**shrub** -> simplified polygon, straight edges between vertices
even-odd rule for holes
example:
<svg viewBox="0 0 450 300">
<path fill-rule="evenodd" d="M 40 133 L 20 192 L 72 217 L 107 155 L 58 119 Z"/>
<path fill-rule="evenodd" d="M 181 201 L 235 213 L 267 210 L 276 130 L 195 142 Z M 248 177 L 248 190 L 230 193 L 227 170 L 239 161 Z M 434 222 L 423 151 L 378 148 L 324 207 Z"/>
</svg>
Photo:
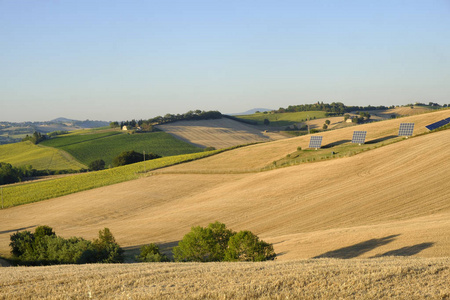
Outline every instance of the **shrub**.
<svg viewBox="0 0 450 300">
<path fill-rule="evenodd" d="M 249 231 L 241 231 L 230 238 L 228 243 L 228 247 L 225 253 L 225 261 L 258 261 L 273 260 L 276 256 L 272 245 L 260 240 L 256 235 Z"/>
<path fill-rule="evenodd" d="M 144 155 L 140 153 L 133 151 L 125 151 L 113 159 L 112 163 L 114 167 L 121 166 L 125 165 L 139 162 L 144 161 Z M 148 153 L 150 154 L 145 154 L 145 160 L 150 160 L 162 157 L 158 155 L 153 153 Z"/>
<path fill-rule="evenodd" d="M 200 226 L 192 227 L 190 232 L 184 236 L 182 240 L 179 243 L 177 247 L 174 247 L 174 257 L 176 261 L 193 261 L 200 262 L 223 261 L 229 238 L 234 234 L 231 230 L 226 229 L 226 225 L 219 222 L 208 224 L 208 227 L 204 228 Z"/>
<path fill-rule="evenodd" d="M 211 147 L 207 147 L 203 150 L 206 151 L 211 151 L 216 150 L 216 148 L 214 147 L 209 146 Z"/>
<path fill-rule="evenodd" d="M 140 250 L 140 254 L 136 257 L 137 260 L 141 262 L 167 262 L 169 261 L 168 257 L 164 254 L 161 253 L 159 247 L 155 244 L 152 243 L 147 245 L 142 246 Z"/>
<path fill-rule="evenodd" d="M 88 167 L 89 167 L 89 170 L 97 171 L 98 170 L 103 170 L 105 168 L 105 164 L 104 160 L 100 159 L 101 160 L 95 160 L 90 163 Z"/>
</svg>

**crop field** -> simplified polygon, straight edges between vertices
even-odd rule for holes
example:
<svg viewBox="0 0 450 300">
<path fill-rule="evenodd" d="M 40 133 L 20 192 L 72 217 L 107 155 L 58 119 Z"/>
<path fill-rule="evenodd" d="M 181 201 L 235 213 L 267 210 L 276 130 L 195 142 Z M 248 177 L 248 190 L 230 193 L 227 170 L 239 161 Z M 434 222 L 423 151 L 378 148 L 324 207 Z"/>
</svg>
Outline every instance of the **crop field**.
<svg viewBox="0 0 450 300">
<path fill-rule="evenodd" d="M 171 299 L 184 298 L 334 298 L 378 299 L 389 298 L 412 299 L 446 299 L 450 297 L 448 283 L 450 264 L 450 180 L 450 129 L 427 134 L 426 125 L 449 117 L 449 109 L 435 112 L 323 132 L 324 151 L 333 151 L 334 147 L 359 147 L 348 144 L 354 130 L 367 130 L 368 149 L 353 155 L 296 164 L 263 172 L 262 169 L 295 153 L 298 146 L 307 149 L 309 136 L 281 140 L 225 151 L 209 157 L 152 171 L 137 179 L 42 201 L 0 210 L 0 255 L 7 256 L 9 252 L 9 235 L 18 230 L 30 230 L 40 225 L 49 225 L 62 237 L 80 236 L 87 239 L 94 239 L 99 229 L 108 227 L 128 255 L 143 244 L 158 243 L 166 253 L 194 226 L 220 221 L 234 231 L 249 230 L 273 245 L 277 256 L 276 261 L 261 263 L 223 263 L 199 264 L 183 263 L 65 266 L 1 269 L 1 297 L 36 295 L 57 298 L 107 297 L 140 299 L 149 298 Z M 415 122 L 414 136 L 407 139 L 397 137 L 399 123 Z M 304 154 L 311 155 L 316 150 L 306 150 Z"/>
<path fill-rule="evenodd" d="M 98 265 L 3 268 L 0 277 L 2 284 L 0 291 L 0 299 L 20 298 L 85 299 L 189 299 L 348 299 L 448 299 L 450 295 L 450 286 L 447 281 L 450 276 L 450 262 L 449 258 L 435 259 L 392 258 L 366 260 L 345 260 L 329 259 L 299 260 L 287 262 L 241 263 L 147 263 L 121 265 Z"/>
<path fill-rule="evenodd" d="M 133 150 L 141 153 L 144 151 L 148 153 L 152 152 L 162 156 L 168 156 L 185 154 L 199 152 L 203 150 L 179 140 L 164 132 L 157 132 L 133 134 L 127 134 L 120 131 L 104 131 L 106 132 L 92 131 L 87 134 L 83 131 L 79 133 L 66 135 L 47 140 L 40 144 L 65 150 L 78 160 L 87 165 L 94 160 L 103 159 L 107 166 L 110 165 L 114 157 L 125 151 Z"/>
<path fill-rule="evenodd" d="M 35 145 L 28 141 L 11 144 L 1 145 L 0 148 L 0 162 L 6 162 L 11 164 L 16 167 L 28 165 L 32 165 L 33 168 L 39 170 L 47 170 L 45 169 L 56 170 L 71 169 L 76 170 L 87 167 L 79 162 L 63 151 L 54 148 L 39 146 L 41 145 Z"/>
<path fill-rule="evenodd" d="M 57 197 L 99 187 L 139 178 L 147 171 L 156 169 L 212 155 L 218 151 L 205 152 L 167 157 L 129 165 L 93 172 L 44 181 L 27 183 L 9 186 L 3 188 L 3 204 L 5 208 L 43 200 Z"/>
<path fill-rule="evenodd" d="M 173 123 L 158 125 L 158 128 L 184 141 L 199 147 L 213 147 L 217 149 L 221 149 L 241 145 L 259 142 L 266 142 L 274 140 L 285 139 L 286 137 L 275 132 L 266 131 L 231 119 L 223 118 L 222 119 L 210 120 L 186 121 L 180 121 Z"/>
<path fill-rule="evenodd" d="M 253 121 L 257 121 L 259 126 L 264 124 L 264 119 L 268 119 L 270 122 L 270 126 L 276 127 L 281 126 L 287 126 L 303 122 L 310 118 L 314 118 L 317 119 L 321 118 L 325 118 L 325 112 L 321 111 L 309 111 L 305 112 L 280 113 L 257 113 L 249 115 L 242 115 L 236 116 L 237 118 L 247 120 Z"/>
</svg>

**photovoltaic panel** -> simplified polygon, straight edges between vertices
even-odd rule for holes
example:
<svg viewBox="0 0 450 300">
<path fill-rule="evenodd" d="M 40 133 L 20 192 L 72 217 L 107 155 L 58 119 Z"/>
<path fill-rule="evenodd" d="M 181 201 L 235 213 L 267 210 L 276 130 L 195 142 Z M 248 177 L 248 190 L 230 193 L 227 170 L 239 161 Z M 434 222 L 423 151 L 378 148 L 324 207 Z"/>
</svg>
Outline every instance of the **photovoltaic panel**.
<svg viewBox="0 0 450 300">
<path fill-rule="evenodd" d="M 353 134 L 352 143 L 364 144 L 365 143 L 365 139 L 366 137 L 367 131 L 354 131 Z"/>
<path fill-rule="evenodd" d="M 413 135 L 414 125 L 414 123 L 401 123 L 399 128 L 399 132 L 398 135 L 401 136 L 407 136 L 405 137 L 411 136 Z"/>
<path fill-rule="evenodd" d="M 450 123 L 450 118 L 446 118 L 448 119 L 444 119 L 440 121 L 436 122 L 426 126 L 425 127 L 430 130 L 430 131 L 446 125 Z"/>
<path fill-rule="evenodd" d="M 309 148 L 321 148 L 322 138 L 324 137 L 320 136 L 311 136 L 309 146 Z"/>
</svg>

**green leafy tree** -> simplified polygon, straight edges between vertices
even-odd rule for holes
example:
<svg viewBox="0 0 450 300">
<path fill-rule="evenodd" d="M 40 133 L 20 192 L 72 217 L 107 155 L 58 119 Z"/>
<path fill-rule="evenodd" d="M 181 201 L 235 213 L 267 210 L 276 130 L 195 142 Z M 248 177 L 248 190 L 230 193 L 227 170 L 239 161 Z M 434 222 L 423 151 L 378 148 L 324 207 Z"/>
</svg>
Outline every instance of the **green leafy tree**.
<svg viewBox="0 0 450 300">
<path fill-rule="evenodd" d="M 105 164 L 104 160 L 100 159 L 98 160 L 92 161 L 88 166 L 90 170 L 94 171 L 103 170 L 105 168 Z"/>
<path fill-rule="evenodd" d="M 136 258 L 138 261 L 143 262 L 168 262 L 169 260 L 167 256 L 165 254 L 161 253 L 159 248 L 156 244 L 150 243 L 152 244 L 145 245 L 140 248 L 140 253 Z"/>
<path fill-rule="evenodd" d="M 272 245 L 260 240 L 256 235 L 249 231 L 241 231 L 234 235 L 229 239 L 228 246 L 227 251 L 226 249 L 224 260 L 229 261 L 258 261 L 273 260 L 276 256 Z"/>
<path fill-rule="evenodd" d="M 200 262 L 223 261 L 229 238 L 234 234 L 232 231 L 227 229 L 225 225 L 219 222 L 210 223 L 208 227 L 204 228 L 200 226 L 192 227 L 190 232 L 184 236 L 182 240 L 179 243 L 177 247 L 174 247 L 174 257 L 176 261 L 195 261 Z"/>
<path fill-rule="evenodd" d="M 105 229 L 99 231 L 99 238 L 94 240 L 93 243 L 94 246 L 97 251 L 97 261 L 104 263 L 118 263 L 123 262 L 124 259 L 123 254 L 123 250 L 116 242 L 114 237 L 108 228 L 103 228 Z"/>
<path fill-rule="evenodd" d="M 112 164 L 115 167 L 130 164 L 139 162 L 144 161 L 144 155 L 141 153 L 136 152 L 132 150 L 133 151 L 125 151 L 113 159 Z M 145 154 L 145 160 L 150 160 L 162 157 L 158 155 L 153 153 L 148 153 L 150 154 Z"/>
<path fill-rule="evenodd" d="M 328 125 L 330 125 L 331 121 L 330 123 L 330 120 L 326 119 L 328 120 L 325 120 L 325 124 Z"/>
<path fill-rule="evenodd" d="M 323 124 L 323 130 L 329 129 L 328 128 L 327 124 Z"/>
<path fill-rule="evenodd" d="M 266 117 L 263 122 L 265 126 L 266 124 L 266 126 L 270 125 L 270 122 Z"/>
</svg>

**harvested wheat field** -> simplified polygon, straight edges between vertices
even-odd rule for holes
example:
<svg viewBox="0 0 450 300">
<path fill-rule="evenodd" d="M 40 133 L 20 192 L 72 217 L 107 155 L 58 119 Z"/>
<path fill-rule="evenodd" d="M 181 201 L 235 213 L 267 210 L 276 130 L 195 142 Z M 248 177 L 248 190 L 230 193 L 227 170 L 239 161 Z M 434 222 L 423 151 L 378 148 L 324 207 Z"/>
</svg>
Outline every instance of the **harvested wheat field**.
<svg viewBox="0 0 450 300">
<path fill-rule="evenodd" d="M 225 118 L 220 119 L 191 121 L 180 121 L 173 123 L 158 125 L 157 128 L 169 133 L 182 140 L 190 143 L 196 146 L 203 147 L 213 147 L 217 149 L 258 142 L 265 142 L 273 140 L 285 139 L 285 136 L 274 132 L 265 132 L 252 126 L 240 122 Z"/>
<path fill-rule="evenodd" d="M 348 157 L 303 164 L 261 172 L 257 170 L 295 150 L 299 146 L 306 147 L 310 137 L 301 137 L 260 144 L 225 152 L 212 157 L 160 170 L 140 179 L 0 211 L 0 252 L 8 255 L 9 235 L 17 230 L 31 229 L 39 225 L 49 225 L 62 237 L 79 236 L 90 239 L 97 236 L 98 230 L 109 227 L 120 245 L 129 250 L 153 242 L 160 243 L 163 249 L 169 250 L 195 225 L 206 225 L 217 220 L 234 230 L 250 230 L 266 241 L 272 243 L 278 256 L 276 261 L 256 264 L 160 264 L 100 265 L 71 267 L 7 268 L 2 274 L 2 295 L 38 295 L 43 286 L 52 286 L 55 297 L 87 298 L 89 291 L 95 299 L 115 294 L 117 298 L 173 298 L 200 298 L 205 297 L 228 298 L 287 298 L 327 298 L 352 297 L 361 299 L 398 297 L 406 299 L 426 297 L 440 299 L 449 297 L 448 283 L 450 248 L 450 129 L 411 138 Z M 447 110 L 336 130 L 323 133 L 325 144 L 351 139 L 352 130 L 368 130 L 367 141 L 397 134 L 401 122 L 415 122 L 415 135 L 426 132 L 425 125 L 450 116 Z M 37 281 L 44 273 L 46 281 Z"/>
<path fill-rule="evenodd" d="M 285 262 L 243 263 L 158 263 L 117 265 L 96 265 L 4 268 L 0 274 L 0 299 L 50 298 L 55 299 L 233 299 L 338 299 L 342 298 L 359 299 L 448 299 L 450 295 L 450 286 L 447 281 L 450 276 L 450 259 L 384 258 L 368 260 L 342 260 L 332 259 L 302 260 Z"/>
</svg>

